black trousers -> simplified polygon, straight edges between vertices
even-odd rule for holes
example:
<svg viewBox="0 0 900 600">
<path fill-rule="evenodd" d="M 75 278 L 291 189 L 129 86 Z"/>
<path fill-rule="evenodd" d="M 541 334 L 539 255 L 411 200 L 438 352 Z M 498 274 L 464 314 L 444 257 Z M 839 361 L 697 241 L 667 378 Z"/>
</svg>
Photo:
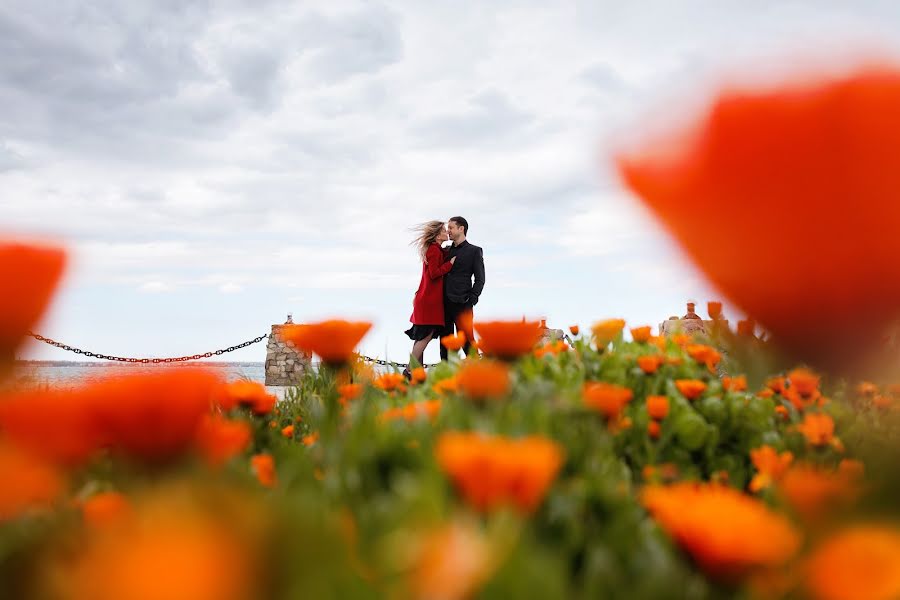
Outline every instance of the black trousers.
<svg viewBox="0 0 900 600">
<path fill-rule="evenodd" d="M 471 346 L 470 342 L 474 338 L 474 334 L 471 329 L 473 305 L 470 303 L 457 303 L 444 298 L 445 328 L 443 335 L 452 335 L 457 331 L 462 330 L 466 336 L 466 340 L 463 350 L 467 355 Z M 442 343 L 440 346 L 440 356 L 441 360 L 448 360 L 448 350 Z M 465 315 L 468 312 L 467 318 L 463 319 L 464 325 L 458 322 L 461 315 Z M 468 331 L 461 327 L 468 327 Z"/>
</svg>

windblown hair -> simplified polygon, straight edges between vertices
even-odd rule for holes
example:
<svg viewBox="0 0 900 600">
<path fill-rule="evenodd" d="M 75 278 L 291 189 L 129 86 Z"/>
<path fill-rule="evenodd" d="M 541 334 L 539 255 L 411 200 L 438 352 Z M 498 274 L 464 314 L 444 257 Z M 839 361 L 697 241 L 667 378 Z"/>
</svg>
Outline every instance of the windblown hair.
<svg viewBox="0 0 900 600">
<path fill-rule="evenodd" d="M 444 228 L 444 221 L 433 220 L 417 225 L 411 229 L 418 234 L 409 244 L 416 246 L 420 258 L 424 261 L 428 247 L 433 243 L 435 243 L 438 236 Z"/>
</svg>

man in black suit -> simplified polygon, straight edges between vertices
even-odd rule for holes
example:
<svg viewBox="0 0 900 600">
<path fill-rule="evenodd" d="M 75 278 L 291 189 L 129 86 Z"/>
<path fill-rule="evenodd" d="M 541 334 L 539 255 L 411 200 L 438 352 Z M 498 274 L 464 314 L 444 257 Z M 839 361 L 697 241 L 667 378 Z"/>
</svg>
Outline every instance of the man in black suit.
<svg viewBox="0 0 900 600">
<path fill-rule="evenodd" d="M 464 332 L 466 336 L 466 343 L 463 349 L 466 354 L 470 348 L 470 342 L 473 338 L 472 325 L 473 307 L 478 301 L 485 284 L 485 272 L 482 248 L 469 243 L 466 238 L 469 226 L 467 220 L 459 216 L 450 218 L 447 227 L 449 236 L 453 243 L 449 250 L 448 260 L 456 256 L 456 261 L 444 280 L 445 335 L 452 335 L 455 328 Z M 442 360 L 448 360 L 448 349 L 441 345 L 440 354 Z"/>
</svg>

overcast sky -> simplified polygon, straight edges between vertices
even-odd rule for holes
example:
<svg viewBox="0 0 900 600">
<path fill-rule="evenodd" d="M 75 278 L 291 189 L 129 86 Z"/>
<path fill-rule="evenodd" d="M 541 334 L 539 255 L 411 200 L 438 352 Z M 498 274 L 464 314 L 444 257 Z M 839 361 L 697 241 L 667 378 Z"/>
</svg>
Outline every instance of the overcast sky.
<svg viewBox="0 0 900 600">
<path fill-rule="evenodd" d="M 404 360 L 411 344 L 404 334 L 421 270 L 407 229 L 420 221 L 462 215 L 470 221 L 470 241 L 483 247 L 488 280 L 475 319 L 545 316 L 556 328 L 616 315 L 637 326 L 683 312 L 685 300 L 716 298 L 647 213 L 623 189 L 608 164 L 613 148 L 641 133 L 646 114 L 689 114 L 686 92 L 702 98 L 702 89 L 764 56 L 782 65 L 798 53 L 866 43 L 895 44 L 900 30 L 900 2 L 795 1 L 396 2 L 162 1 L 59 1 L 3 0 L 0 4 L 0 226 L 4 234 L 50 238 L 70 247 L 74 263 L 41 333 L 97 352 L 133 356 L 169 356 L 216 350 L 262 334 L 292 311 L 296 322 L 336 316 L 371 319 L 377 324 L 361 347 L 368 355 Z M 26 357 L 61 360 L 78 358 L 50 347 L 32 345 Z M 264 361 L 263 343 L 229 355 L 233 360 Z M 438 359 L 435 343 L 425 353 L 428 362 Z"/>
</svg>

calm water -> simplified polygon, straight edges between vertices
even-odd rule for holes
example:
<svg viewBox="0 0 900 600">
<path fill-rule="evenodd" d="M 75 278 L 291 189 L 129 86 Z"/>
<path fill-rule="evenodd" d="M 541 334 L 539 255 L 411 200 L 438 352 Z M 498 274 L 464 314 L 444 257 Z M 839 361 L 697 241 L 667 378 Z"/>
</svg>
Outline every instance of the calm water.
<svg viewBox="0 0 900 600">
<path fill-rule="evenodd" d="M 17 364 L 14 374 L 16 384 L 61 387 L 73 386 L 89 381 L 114 375 L 150 372 L 160 369 L 161 365 L 124 364 L 114 363 L 53 361 L 55 362 L 25 362 Z M 246 379 L 265 383 L 264 362 L 198 362 L 180 363 L 187 366 L 201 366 L 219 370 L 228 381 Z M 277 386 L 268 386 L 269 391 L 281 396 L 286 388 Z M 181 364 L 174 367 L 179 368 Z"/>
</svg>

